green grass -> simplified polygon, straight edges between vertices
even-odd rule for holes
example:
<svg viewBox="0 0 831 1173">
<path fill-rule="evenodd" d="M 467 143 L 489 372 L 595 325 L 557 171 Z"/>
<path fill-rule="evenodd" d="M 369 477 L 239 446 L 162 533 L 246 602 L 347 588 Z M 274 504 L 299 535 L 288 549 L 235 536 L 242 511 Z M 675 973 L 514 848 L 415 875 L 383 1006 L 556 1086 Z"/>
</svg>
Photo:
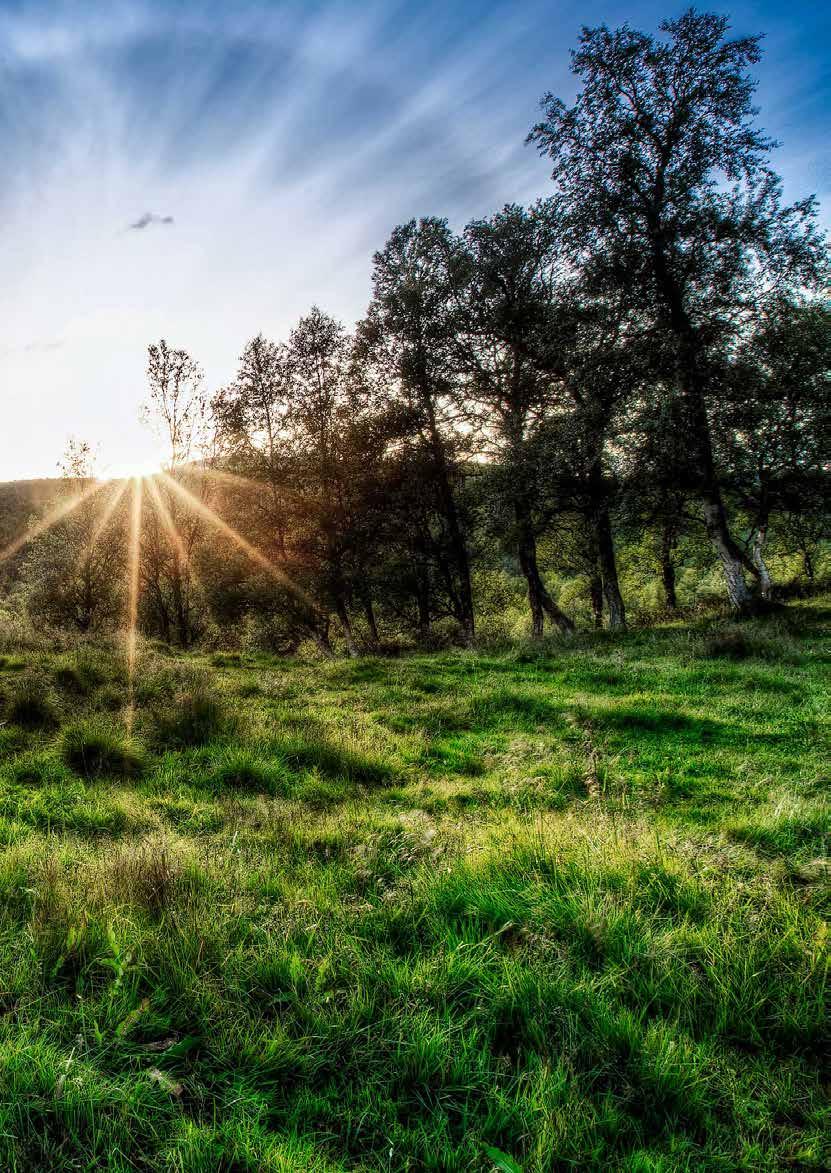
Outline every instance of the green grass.
<svg viewBox="0 0 831 1173">
<path fill-rule="evenodd" d="M 172 658 L 150 646 L 143 652 L 129 736 L 123 666 L 109 651 L 15 658 L 0 667 L 5 716 L 0 727 L 0 1169 L 234 1171 L 622 1169 L 631 1171 L 824 1169 L 830 1163 L 828 926 L 831 897 L 828 725 L 831 657 L 827 611 L 816 605 L 790 608 L 785 619 L 554 640 L 543 647 L 326 663 L 226 654 Z M 13 721 L 15 698 L 33 698 L 33 680 L 44 681 L 50 719 Z"/>
</svg>

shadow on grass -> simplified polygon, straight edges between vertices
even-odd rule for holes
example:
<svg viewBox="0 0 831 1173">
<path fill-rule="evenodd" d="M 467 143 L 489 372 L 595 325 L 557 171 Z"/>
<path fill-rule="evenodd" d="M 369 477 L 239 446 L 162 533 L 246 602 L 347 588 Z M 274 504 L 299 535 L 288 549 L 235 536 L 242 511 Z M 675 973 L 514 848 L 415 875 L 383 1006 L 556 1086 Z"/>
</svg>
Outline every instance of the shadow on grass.
<svg viewBox="0 0 831 1173">
<path fill-rule="evenodd" d="M 385 764 L 362 754 L 335 746 L 322 739 L 305 739 L 298 737 L 289 737 L 271 743 L 270 750 L 294 772 L 314 770 L 326 779 L 343 780 L 365 784 L 383 785 L 393 779 L 393 771 Z"/>
</svg>

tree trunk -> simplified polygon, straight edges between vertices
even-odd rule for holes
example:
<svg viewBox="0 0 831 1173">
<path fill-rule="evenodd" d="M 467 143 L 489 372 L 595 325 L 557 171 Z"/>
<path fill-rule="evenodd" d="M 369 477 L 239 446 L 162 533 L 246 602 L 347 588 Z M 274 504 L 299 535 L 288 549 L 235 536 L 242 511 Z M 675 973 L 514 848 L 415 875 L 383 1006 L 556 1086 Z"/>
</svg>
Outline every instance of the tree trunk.
<svg viewBox="0 0 831 1173">
<path fill-rule="evenodd" d="M 351 620 L 345 600 L 340 595 L 336 601 L 336 612 L 343 630 L 347 649 L 347 653 L 350 658 L 357 658 L 359 654 L 355 644 L 353 630 Z"/>
<path fill-rule="evenodd" d="M 420 565 L 416 574 L 416 598 L 418 617 L 418 636 L 420 644 L 425 644 L 429 641 L 431 624 L 430 605 L 429 577 L 424 567 Z"/>
<path fill-rule="evenodd" d="M 614 545 L 608 508 L 604 506 L 597 511 L 595 518 L 595 530 L 600 570 L 603 582 L 603 592 L 608 611 L 610 630 L 626 630 L 625 608 L 619 585 Z"/>
<path fill-rule="evenodd" d="M 463 638 L 468 647 L 473 644 L 475 636 L 475 623 L 468 551 L 451 482 L 443 440 L 440 433 L 431 401 L 427 400 L 430 442 L 437 473 L 437 481 L 450 542 L 450 547 L 458 578 L 459 604 L 457 617 L 462 629 Z"/>
<path fill-rule="evenodd" d="M 521 568 L 528 585 L 528 596 L 532 619 L 532 638 L 539 639 L 543 636 L 544 618 L 545 613 L 561 631 L 571 633 L 576 629 L 571 619 L 561 611 L 549 594 L 539 572 L 536 551 L 536 541 L 530 521 L 523 517 L 519 524 L 518 554 Z"/>
<path fill-rule="evenodd" d="M 369 629 L 371 646 L 376 650 L 380 645 L 380 639 L 374 609 L 372 598 L 369 594 L 365 594 L 362 600 L 365 618 Z"/>
<path fill-rule="evenodd" d="M 542 584 L 537 565 L 535 537 L 529 525 L 520 525 L 518 548 L 518 556 L 521 569 L 527 583 L 529 604 L 531 613 L 531 636 L 535 641 L 543 637 L 545 615 L 542 599 Z"/>
<path fill-rule="evenodd" d="M 328 659 L 334 659 L 334 652 L 329 635 L 329 618 L 324 616 L 319 624 L 311 627 L 310 632 L 312 638 L 321 653 Z"/>
<path fill-rule="evenodd" d="M 594 627 L 599 630 L 603 628 L 603 581 L 600 572 L 596 571 L 591 574 L 589 585 L 589 593 L 592 610 Z"/>
<path fill-rule="evenodd" d="M 763 600 L 770 601 L 773 593 L 773 585 L 769 571 L 763 556 L 763 550 L 767 535 L 767 522 L 758 524 L 753 543 L 751 557 L 758 574 L 760 595 Z"/>
<path fill-rule="evenodd" d="M 805 545 L 802 552 L 803 556 L 803 564 L 804 572 L 810 583 L 813 585 L 815 572 L 814 567 L 813 560 L 810 549 Z"/>
<path fill-rule="evenodd" d="M 662 532 L 661 545 L 661 576 L 665 599 L 665 604 L 668 611 L 673 612 L 677 611 L 676 573 L 672 555 L 675 547 L 675 534 L 671 522 L 665 521 Z"/>
<path fill-rule="evenodd" d="M 744 577 L 741 555 L 730 536 L 720 491 L 711 487 L 702 494 L 702 504 L 706 531 L 717 552 L 722 568 L 730 604 L 734 610 L 741 613 L 750 610 L 752 602 L 752 596 Z"/>
<path fill-rule="evenodd" d="M 665 321 L 676 339 L 679 386 L 689 409 L 690 434 L 689 441 L 694 446 L 698 460 L 699 487 L 706 531 L 719 557 L 731 606 L 739 613 L 752 608 L 752 596 L 744 577 L 745 560 L 730 533 L 714 459 L 706 401 L 706 386 L 702 368 L 703 346 L 687 310 L 683 286 L 668 262 L 665 239 L 656 221 L 652 228 L 652 257 L 658 290 L 663 300 Z"/>
</svg>

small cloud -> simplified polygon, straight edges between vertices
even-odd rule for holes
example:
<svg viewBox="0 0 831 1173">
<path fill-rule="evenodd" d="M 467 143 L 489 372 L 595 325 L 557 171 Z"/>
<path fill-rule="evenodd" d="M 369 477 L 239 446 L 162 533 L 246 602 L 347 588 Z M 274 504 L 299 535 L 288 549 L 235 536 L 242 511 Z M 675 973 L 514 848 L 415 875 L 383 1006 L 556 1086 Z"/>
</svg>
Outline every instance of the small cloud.
<svg viewBox="0 0 831 1173">
<path fill-rule="evenodd" d="M 146 211 L 139 219 L 128 226 L 128 230 L 142 230 L 154 224 L 165 225 L 172 225 L 175 219 L 171 216 L 160 216 Z"/>
</svg>

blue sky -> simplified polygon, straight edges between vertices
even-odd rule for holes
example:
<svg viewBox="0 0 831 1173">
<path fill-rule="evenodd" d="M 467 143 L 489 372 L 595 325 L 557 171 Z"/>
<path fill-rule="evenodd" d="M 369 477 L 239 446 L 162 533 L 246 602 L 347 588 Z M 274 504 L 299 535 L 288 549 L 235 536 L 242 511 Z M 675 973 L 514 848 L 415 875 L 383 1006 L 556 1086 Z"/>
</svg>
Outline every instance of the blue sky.
<svg viewBox="0 0 831 1173">
<path fill-rule="evenodd" d="M 156 458 L 156 441 L 139 424 L 146 344 L 163 336 L 194 353 L 213 388 L 231 378 L 246 339 L 258 331 L 280 338 L 314 301 L 351 325 L 368 303 L 371 253 L 400 221 L 422 214 L 446 215 L 457 226 L 510 200 L 527 201 L 547 191 L 547 166 L 523 141 L 545 90 L 573 95 L 567 57 L 582 24 L 627 22 L 648 29 L 681 9 L 661 4 L 499 2 L 495 0 L 393 3 L 154 3 L 150 0 L 17 4 L 0 2 L 0 258 L 0 393 L 4 426 L 0 436 L 0 480 L 51 474 L 70 433 L 100 444 L 103 469 L 119 473 Z M 767 0 L 728 7 L 736 33 L 766 32 L 765 56 L 758 70 L 761 124 L 784 145 L 776 157 L 790 199 L 817 192 L 828 223 L 831 189 L 827 126 L 831 109 L 831 16 L 821 3 L 774 4 Z"/>
</svg>

